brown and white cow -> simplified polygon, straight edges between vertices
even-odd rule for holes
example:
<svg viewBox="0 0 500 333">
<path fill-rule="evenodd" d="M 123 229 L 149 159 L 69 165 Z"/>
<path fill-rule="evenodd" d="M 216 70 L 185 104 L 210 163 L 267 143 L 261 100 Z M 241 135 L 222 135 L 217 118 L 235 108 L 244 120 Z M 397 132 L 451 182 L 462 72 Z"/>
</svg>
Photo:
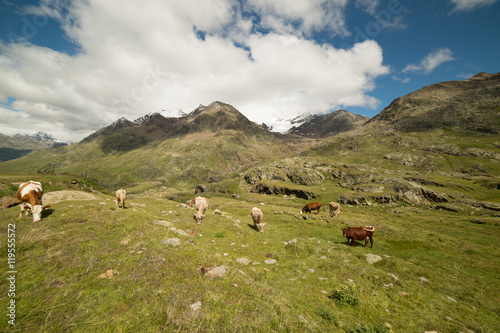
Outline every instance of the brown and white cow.
<svg viewBox="0 0 500 333">
<path fill-rule="evenodd" d="M 255 228 L 262 233 L 264 230 L 265 223 L 262 223 L 263 219 L 263 214 L 261 210 L 259 208 L 255 207 L 251 210 L 252 221 L 253 220 Z"/>
<path fill-rule="evenodd" d="M 330 202 L 329 204 L 330 216 L 334 218 L 338 215 L 339 215 L 340 211 L 340 206 L 339 204 L 334 202 Z"/>
<path fill-rule="evenodd" d="M 348 227 L 340 230 L 342 230 L 343 231 L 343 235 L 351 245 L 352 247 L 353 245 L 355 240 L 365 240 L 365 248 L 369 240 L 371 244 L 371 249 L 373 245 L 373 238 L 374 227 L 370 226 L 366 226 L 364 227 Z"/>
<path fill-rule="evenodd" d="M 205 212 L 208 208 L 208 200 L 203 197 L 199 196 L 195 198 L 194 199 L 194 205 L 197 212 L 194 216 L 194 220 L 195 219 L 197 224 L 199 224 L 203 221 Z"/>
<path fill-rule="evenodd" d="M 125 208 L 126 192 L 126 190 L 122 189 L 120 189 L 116 191 L 115 196 L 116 198 L 115 203 L 115 207 L 118 208 L 119 208 L 120 201 L 122 205 L 122 209 Z"/>
<path fill-rule="evenodd" d="M 33 222 L 37 222 L 41 220 L 41 216 L 42 210 L 49 208 L 51 206 L 42 206 L 43 187 L 40 182 L 29 181 L 20 185 L 17 191 L 17 196 L 20 201 L 21 212 L 19 218 L 23 217 L 24 213 L 28 214 L 31 211 L 33 218 Z"/>
<path fill-rule="evenodd" d="M 317 202 L 315 203 L 309 203 L 304 206 L 301 211 L 301 214 L 306 213 L 312 213 L 313 210 L 317 210 L 317 213 L 318 215 L 322 206 L 322 204 L 321 202 Z"/>
</svg>

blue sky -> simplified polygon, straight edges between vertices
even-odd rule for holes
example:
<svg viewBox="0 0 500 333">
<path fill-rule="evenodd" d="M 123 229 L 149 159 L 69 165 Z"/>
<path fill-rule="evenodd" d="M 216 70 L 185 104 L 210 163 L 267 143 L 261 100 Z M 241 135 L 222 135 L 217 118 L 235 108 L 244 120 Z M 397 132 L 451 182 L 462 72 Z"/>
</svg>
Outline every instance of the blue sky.
<svg viewBox="0 0 500 333">
<path fill-rule="evenodd" d="M 341 108 L 370 117 L 376 115 L 393 100 L 427 85 L 443 81 L 466 79 L 480 72 L 496 73 L 500 71 L 500 0 L 494 0 L 293 0 L 209 0 L 149 1 L 61 0 L 17 1 L 0 0 L 0 134 L 47 132 L 61 140 L 76 141 L 122 117 L 133 120 L 151 112 L 161 112 L 166 116 L 176 116 L 217 100 L 231 104 L 253 121 L 270 125 L 279 131 L 286 131 L 290 125 L 286 120 L 305 113 L 327 113 Z"/>
</svg>

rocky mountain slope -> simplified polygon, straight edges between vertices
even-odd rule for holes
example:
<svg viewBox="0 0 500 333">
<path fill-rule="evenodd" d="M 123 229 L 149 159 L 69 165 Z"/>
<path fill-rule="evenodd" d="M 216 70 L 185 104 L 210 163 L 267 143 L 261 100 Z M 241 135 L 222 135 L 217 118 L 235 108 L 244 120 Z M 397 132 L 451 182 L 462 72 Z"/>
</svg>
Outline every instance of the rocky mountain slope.
<svg viewBox="0 0 500 333">
<path fill-rule="evenodd" d="M 367 127 L 383 127 L 387 130 L 392 129 L 406 132 L 417 131 L 423 131 L 442 128 L 490 133 L 500 133 L 500 73 L 492 74 L 480 73 L 467 80 L 442 82 L 430 85 L 395 100 L 381 112 L 367 123 Z"/>
<path fill-rule="evenodd" d="M 202 180 L 206 182 L 215 182 L 244 166 L 255 162 L 294 155 L 308 145 L 308 140 L 297 136 L 273 133 L 250 121 L 232 106 L 219 102 L 215 102 L 207 106 L 200 106 L 188 115 L 177 118 L 166 118 L 159 114 L 154 114 L 144 117 L 137 121 L 130 121 L 123 118 L 89 136 L 77 144 L 50 150 L 40 154 L 31 154 L 21 165 L 14 163 L 2 165 L 6 169 L 15 170 L 20 167 L 46 173 L 71 173 L 87 177 L 107 187 L 123 186 L 145 181 L 168 182 Z"/>
<path fill-rule="evenodd" d="M 41 150 L 51 148 L 57 146 L 64 145 L 66 144 L 57 140 L 49 134 L 40 132 L 30 135 L 24 135 L 18 134 L 11 136 L 0 134 L 0 161 L 6 161 L 24 156 L 35 150 Z"/>
<path fill-rule="evenodd" d="M 287 132 L 293 134 L 310 137 L 311 138 L 324 138 L 330 136 L 332 136 L 358 128 L 369 120 L 369 118 L 362 115 L 354 114 L 345 110 L 339 110 L 328 114 L 320 115 L 312 115 L 303 123 L 298 126 L 293 127 Z"/>
</svg>

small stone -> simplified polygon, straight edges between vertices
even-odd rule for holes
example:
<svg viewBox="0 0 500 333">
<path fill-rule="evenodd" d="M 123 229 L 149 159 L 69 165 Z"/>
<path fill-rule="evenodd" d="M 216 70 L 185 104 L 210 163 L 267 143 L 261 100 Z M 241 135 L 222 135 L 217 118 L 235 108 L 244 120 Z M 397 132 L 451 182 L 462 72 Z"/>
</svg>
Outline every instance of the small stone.
<svg viewBox="0 0 500 333">
<path fill-rule="evenodd" d="M 155 224 L 160 225 L 166 227 L 173 227 L 173 223 L 171 222 L 166 221 L 162 220 L 156 220 L 152 222 Z"/>
<path fill-rule="evenodd" d="M 420 277 L 419 280 L 423 283 L 429 283 L 431 282 L 427 279 L 423 277 Z"/>
<path fill-rule="evenodd" d="M 276 260 L 274 259 L 268 259 L 264 261 L 266 264 L 272 264 L 276 263 Z"/>
<path fill-rule="evenodd" d="M 177 247 L 181 245 L 181 240 L 177 238 L 170 238 L 161 241 L 161 244 L 168 245 L 173 247 Z"/>
<path fill-rule="evenodd" d="M 235 260 L 237 261 L 236 262 L 242 265 L 247 265 L 252 261 L 246 258 L 239 258 Z"/>
<path fill-rule="evenodd" d="M 398 281 L 398 277 L 391 273 L 388 273 L 388 275 L 392 277 L 392 279 L 393 277 L 395 281 Z"/>
<path fill-rule="evenodd" d="M 222 276 L 226 275 L 229 270 L 227 267 L 223 266 L 204 266 L 200 268 L 200 269 L 203 275 L 208 277 L 212 279 L 224 277 Z"/>
<path fill-rule="evenodd" d="M 202 305 L 201 301 L 198 301 L 198 302 L 191 304 L 190 307 L 192 312 L 196 312 L 200 310 Z"/>
<path fill-rule="evenodd" d="M 378 262 L 382 260 L 382 257 L 381 257 L 377 255 L 371 254 L 367 254 L 366 257 L 369 264 L 372 264 Z"/>
<path fill-rule="evenodd" d="M 191 235 L 185 231 L 181 229 L 176 229 L 175 232 L 176 233 L 181 236 L 184 236 L 191 237 Z"/>
</svg>

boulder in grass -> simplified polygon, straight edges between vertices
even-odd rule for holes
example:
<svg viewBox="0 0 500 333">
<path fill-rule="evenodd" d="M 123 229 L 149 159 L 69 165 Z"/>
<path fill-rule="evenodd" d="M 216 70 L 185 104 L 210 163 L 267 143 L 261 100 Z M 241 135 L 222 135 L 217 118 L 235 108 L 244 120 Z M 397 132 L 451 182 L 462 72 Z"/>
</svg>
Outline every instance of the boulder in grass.
<svg viewBox="0 0 500 333">
<path fill-rule="evenodd" d="M 229 270 L 227 267 L 223 266 L 214 265 L 212 266 L 203 266 L 199 269 L 203 275 L 212 279 L 220 278 L 227 274 Z"/>
</svg>

